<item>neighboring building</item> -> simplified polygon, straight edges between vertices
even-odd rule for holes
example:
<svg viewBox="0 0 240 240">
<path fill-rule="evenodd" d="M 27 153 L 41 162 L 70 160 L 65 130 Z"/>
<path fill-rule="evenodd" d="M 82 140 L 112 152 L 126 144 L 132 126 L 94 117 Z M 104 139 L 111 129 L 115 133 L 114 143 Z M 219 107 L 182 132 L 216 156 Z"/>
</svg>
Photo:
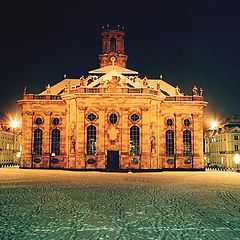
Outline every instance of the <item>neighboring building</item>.
<svg viewBox="0 0 240 240">
<path fill-rule="evenodd" d="M 236 169 L 237 165 L 234 160 L 235 156 L 239 153 L 240 149 L 240 116 L 236 117 L 223 119 L 219 124 L 216 129 L 210 129 L 205 132 L 204 138 L 205 152 L 205 156 L 206 164 L 211 165 L 216 165 L 220 167 L 223 167 L 231 169 Z"/>
<path fill-rule="evenodd" d="M 21 148 L 21 135 L 15 133 L 8 128 L 5 128 L 2 124 L 0 127 L 0 167 L 4 167 L 18 165 L 20 160 Z"/>
<path fill-rule="evenodd" d="M 199 90 L 194 86 L 192 95 L 184 96 L 178 87 L 173 87 L 162 79 L 156 79 L 140 78 L 137 72 L 126 68 L 127 60 L 124 50 L 124 40 L 125 34 L 121 28 L 103 30 L 102 37 L 102 52 L 99 56 L 99 62 L 100 68 L 90 71 L 86 78 L 74 79 L 66 78 L 53 86 L 48 85 L 45 91 L 38 94 L 24 94 L 23 99 L 18 101 L 22 109 L 23 153 L 22 151 L 21 168 L 54 168 L 73 169 L 126 170 L 131 169 L 160 171 L 166 169 L 181 169 L 204 170 L 203 145 L 203 111 L 207 104 L 203 99 L 202 89 Z"/>
</svg>

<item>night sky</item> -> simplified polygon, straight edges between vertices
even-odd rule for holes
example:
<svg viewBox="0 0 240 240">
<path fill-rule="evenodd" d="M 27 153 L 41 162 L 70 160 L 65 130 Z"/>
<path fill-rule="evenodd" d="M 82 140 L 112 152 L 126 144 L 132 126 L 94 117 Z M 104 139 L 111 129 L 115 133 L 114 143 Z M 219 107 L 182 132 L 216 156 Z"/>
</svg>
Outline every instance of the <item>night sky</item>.
<svg viewBox="0 0 240 240">
<path fill-rule="evenodd" d="M 220 118 L 235 115 L 240 115 L 239 99 L 240 83 L 240 16 L 237 1 L 226 0 L 222 1 L 158 0 L 157 4 L 150 1 L 126 1 L 77 1 L 10 1 L 0 5 L 0 24 L 1 28 L 0 43 L 0 73 L 1 87 L 0 112 L 10 113 L 18 109 L 16 101 L 22 98 L 23 90 L 26 84 L 28 93 L 38 93 L 44 90 L 48 83 L 52 85 L 62 80 L 64 74 L 73 78 L 78 78 L 83 75 L 87 77 L 87 72 L 98 67 L 98 55 L 101 51 L 101 35 L 102 26 L 109 24 L 113 26 L 119 24 L 124 26 L 126 34 L 125 43 L 125 53 L 129 56 L 127 67 L 139 72 L 140 77 L 157 78 L 162 74 L 167 82 L 174 86 L 178 85 L 184 94 L 191 94 L 192 85 L 203 88 L 205 100 L 209 103 L 205 113 L 207 117 Z"/>
</svg>

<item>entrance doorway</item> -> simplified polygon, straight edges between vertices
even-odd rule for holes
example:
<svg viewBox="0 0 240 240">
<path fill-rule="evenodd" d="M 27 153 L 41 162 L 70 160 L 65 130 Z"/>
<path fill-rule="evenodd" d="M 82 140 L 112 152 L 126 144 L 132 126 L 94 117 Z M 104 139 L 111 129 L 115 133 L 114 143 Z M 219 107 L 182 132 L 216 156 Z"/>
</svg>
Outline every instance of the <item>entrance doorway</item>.
<svg viewBox="0 0 240 240">
<path fill-rule="evenodd" d="M 107 151 L 107 169 L 114 170 L 118 170 L 119 168 L 119 151 Z"/>
</svg>

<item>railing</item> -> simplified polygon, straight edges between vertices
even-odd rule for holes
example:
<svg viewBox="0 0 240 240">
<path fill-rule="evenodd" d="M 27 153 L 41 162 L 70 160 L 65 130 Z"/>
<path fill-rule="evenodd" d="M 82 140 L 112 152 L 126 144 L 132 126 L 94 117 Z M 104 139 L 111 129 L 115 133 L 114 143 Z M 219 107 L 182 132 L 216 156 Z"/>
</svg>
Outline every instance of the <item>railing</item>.
<svg viewBox="0 0 240 240">
<path fill-rule="evenodd" d="M 147 88 L 119 88 L 115 89 L 107 88 L 77 88 L 79 89 L 74 89 L 69 91 L 70 94 L 79 93 L 93 93 L 91 94 L 98 93 L 110 93 L 114 92 L 119 93 L 140 94 L 146 94 L 159 95 L 159 91 Z M 25 94 L 23 98 L 25 100 L 62 100 L 62 99 L 61 95 L 47 95 L 29 94 Z M 164 100 L 165 101 L 203 101 L 203 96 L 166 96 Z"/>
<path fill-rule="evenodd" d="M 49 99 L 54 100 L 61 100 L 61 96 L 57 96 L 51 95 L 51 98 Z"/>
<path fill-rule="evenodd" d="M 220 154 L 234 154 L 238 153 L 238 151 L 219 151 Z"/>
<path fill-rule="evenodd" d="M 99 93 L 99 88 L 85 88 L 85 93 Z"/>
<path fill-rule="evenodd" d="M 46 98 L 46 96 L 42 95 L 33 95 L 33 99 L 36 100 L 45 100 Z"/>
<path fill-rule="evenodd" d="M 166 96 L 165 101 L 203 101 L 203 97 L 201 96 Z"/>
<path fill-rule="evenodd" d="M 23 97 L 24 100 L 60 100 L 62 99 L 60 95 L 46 95 L 30 94 L 25 94 Z"/>
<path fill-rule="evenodd" d="M 142 93 L 142 89 L 140 89 L 130 88 L 129 90 L 128 88 L 128 93 Z"/>
</svg>

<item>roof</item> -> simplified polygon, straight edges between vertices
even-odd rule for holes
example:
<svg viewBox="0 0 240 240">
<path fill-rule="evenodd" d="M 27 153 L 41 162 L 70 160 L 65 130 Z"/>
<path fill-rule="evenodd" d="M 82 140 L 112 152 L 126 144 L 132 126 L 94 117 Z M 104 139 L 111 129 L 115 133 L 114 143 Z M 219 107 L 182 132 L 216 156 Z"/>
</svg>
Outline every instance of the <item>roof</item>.
<svg viewBox="0 0 240 240">
<path fill-rule="evenodd" d="M 46 90 L 40 93 L 40 95 L 58 95 L 62 93 L 68 83 L 71 82 L 72 85 L 76 85 L 79 84 L 80 79 L 65 79 L 52 86 L 50 88 L 49 84 L 47 88 L 46 86 Z"/>
<path fill-rule="evenodd" d="M 89 71 L 89 74 L 105 74 L 112 71 L 112 70 L 116 70 L 118 72 L 122 74 L 132 75 L 136 75 L 139 73 L 137 72 L 132 70 L 116 65 L 109 65 L 107 66 L 93 70 Z"/>
<path fill-rule="evenodd" d="M 95 75 L 89 76 L 85 78 L 83 76 L 79 79 L 64 79 L 60 82 L 52 86 L 48 85 L 44 91 L 39 94 L 42 95 L 59 95 L 64 94 L 65 89 L 75 89 L 80 87 L 91 88 L 107 88 L 111 87 L 116 88 L 149 88 L 153 90 L 160 90 L 160 95 L 165 96 L 174 96 L 178 95 L 182 96 L 183 94 L 179 92 L 177 93 L 177 89 L 163 80 L 161 79 L 147 79 L 146 77 L 142 79 L 137 76 L 130 75 L 125 75 L 120 71 L 123 69 L 130 71 L 132 71 L 118 66 L 112 65 L 115 69 L 111 69 L 109 65 L 108 68 L 109 72 L 99 77 Z"/>
</svg>

